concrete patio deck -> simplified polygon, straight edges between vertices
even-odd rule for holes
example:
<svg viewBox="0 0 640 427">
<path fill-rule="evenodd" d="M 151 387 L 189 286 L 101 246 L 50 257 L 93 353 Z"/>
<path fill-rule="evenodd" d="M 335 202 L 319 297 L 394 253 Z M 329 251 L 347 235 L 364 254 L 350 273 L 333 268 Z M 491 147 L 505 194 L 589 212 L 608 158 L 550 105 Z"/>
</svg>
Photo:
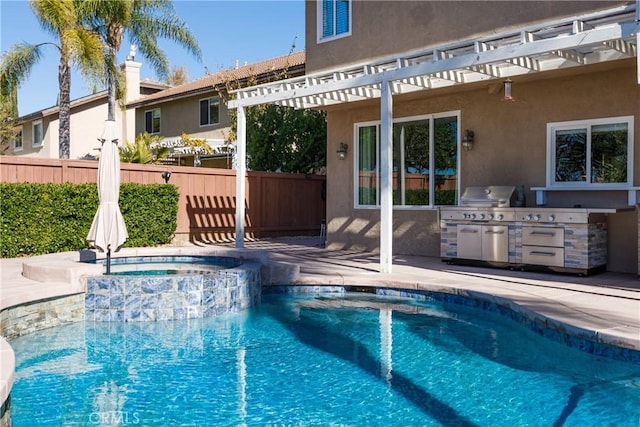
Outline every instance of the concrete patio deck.
<svg viewBox="0 0 640 427">
<path fill-rule="evenodd" d="M 524 315 L 560 330 L 599 342 L 640 351 L 640 282 L 637 275 L 607 272 L 585 277 L 538 272 L 527 272 L 468 266 L 448 265 L 437 258 L 395 255 L 392 274 L 379 274 L 379 259 L 377 254 L 341 250 L 333 251 L 320 247 L 318 238 L 292 238 L 245 242 L 245 255 L 254 252 L 269 267 L 265 270 L 272 275 L 265 280 L 269 284 L 370 286 L 429 291 L 479 297 L 505 305 Z M 77 286 L 77 277 L 83 274 L 94 274 L 101 266 L 77 264 L 79 253 L 49 254 L 38 257 L 0 260 L 0 310 L 37 300 L 85 292 Z M 4 339 L 0 338 L 0 402 L 4 402 L 13 383 L 14 367 L 13 353 Z M 144 248 L 145 254 L 191 253 L 212 254 L 220 250 L 231 250 L 234 246 L 230 244 L 152 248 Z"/>
</svg>

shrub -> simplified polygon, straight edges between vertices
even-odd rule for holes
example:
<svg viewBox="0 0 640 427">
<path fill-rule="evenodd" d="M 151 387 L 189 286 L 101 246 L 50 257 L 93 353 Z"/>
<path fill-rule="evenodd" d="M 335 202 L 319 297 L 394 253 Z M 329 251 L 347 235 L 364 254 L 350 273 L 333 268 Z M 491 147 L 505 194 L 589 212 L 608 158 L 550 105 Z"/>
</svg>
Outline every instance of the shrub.
<svg viewBox="0 0 640 427">
<path fill-rule="evenodd" d="M 69 184 L 2 183 L 0 187 L 0 255 L 4 258 L 89 249 L 86 238 L 99 203 L 96 184 Z M 170 242 L 177 226 L 178 192 L 176 186 L 164 184 L 147 185 L 135 184 L 122 184 L 120 194 L 120 207 L 130 236 L 124 247 L 153 246 Z"/>
</svg>

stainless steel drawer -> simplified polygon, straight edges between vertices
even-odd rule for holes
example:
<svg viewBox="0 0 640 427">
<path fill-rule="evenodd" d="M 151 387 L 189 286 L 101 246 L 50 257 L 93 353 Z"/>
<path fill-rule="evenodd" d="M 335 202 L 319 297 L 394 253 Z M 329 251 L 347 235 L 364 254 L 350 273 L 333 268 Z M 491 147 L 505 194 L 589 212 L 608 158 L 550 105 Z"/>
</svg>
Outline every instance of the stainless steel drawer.
<svg viewBox="0 0 640 427">
<path fill-rule="evenodd" d="M 564 248 L 543 246 L 535 246 L 523 245 L 522 256 L 522 260 L 524 264 L 542 265 L 547 266 L 564 267 Z"/>
<path fill-rule="evenodd" d="M 564 228 L 556 227 L 522 227 L 522 244 L 526 245 L 547 246 L 564 248 Z"/>
</svg>

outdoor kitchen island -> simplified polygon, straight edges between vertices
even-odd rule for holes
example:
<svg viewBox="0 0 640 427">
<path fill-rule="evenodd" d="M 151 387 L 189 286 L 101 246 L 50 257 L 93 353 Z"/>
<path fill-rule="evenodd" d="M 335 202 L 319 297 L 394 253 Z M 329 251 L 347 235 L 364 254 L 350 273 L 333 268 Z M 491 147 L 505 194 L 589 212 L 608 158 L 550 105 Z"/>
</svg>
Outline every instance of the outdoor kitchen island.
<svg viewBox="0 0 640 427">
<path fill-rule="evenodd" d="M 442 260 L 451 263 L 483 265 L 528 270 L 540 269 L 583 275 L 605 270 L 607 262 L 607 215 L 617 213 L 617 209 L 590 208 L 513 207 L 513 187 L 494 187 L 483 187 L 482 192 L 477 189 L 470 189 L 464 194 L 475 193 L 473 197 L 461 197 L 461 206 L 440 206 L 441 254 Z M 477 197 L 482 193 L 487 197 Z"/>
</svg>

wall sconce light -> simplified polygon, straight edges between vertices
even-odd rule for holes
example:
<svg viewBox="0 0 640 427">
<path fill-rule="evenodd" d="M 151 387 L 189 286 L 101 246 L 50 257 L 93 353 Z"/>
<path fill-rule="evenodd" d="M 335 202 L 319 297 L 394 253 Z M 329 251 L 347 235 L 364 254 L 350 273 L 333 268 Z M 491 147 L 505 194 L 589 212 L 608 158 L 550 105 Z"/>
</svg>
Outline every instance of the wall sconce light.
<svg viewBox="0 0 640 427">
<path fill-rule="evenodd" d="M 469 151 L 473 148 L 474 140 L 474 132 L 468 129 L 466 129 L 464 135 L 462 139 L 462 144 L 463 148 L 467 151 Z"/>
<path fill-rule="evenodd" d="M 345 159 L 348 151 L 348 144 L 341 142 L 339 145 L 338 149 L 336 150 L 337 156 L 338 154 L 338 159 L 343 160 Z"/>
<path fill-rule="evenodd" d="M 161 176 L 164 181 L 164 183 L 168 183 L 169 179 L 170 179 L 171 173 L 170 171 L 163 171 L 161 174 Z"/>
<path fill-rule="evenodd" d="M 501 101 L 515 101 L 515 99 L 512 95 L 511 91 L 512 87 L 512 80 L 508 79 L 504 81 L 504 96 Z"/>
</svg>

